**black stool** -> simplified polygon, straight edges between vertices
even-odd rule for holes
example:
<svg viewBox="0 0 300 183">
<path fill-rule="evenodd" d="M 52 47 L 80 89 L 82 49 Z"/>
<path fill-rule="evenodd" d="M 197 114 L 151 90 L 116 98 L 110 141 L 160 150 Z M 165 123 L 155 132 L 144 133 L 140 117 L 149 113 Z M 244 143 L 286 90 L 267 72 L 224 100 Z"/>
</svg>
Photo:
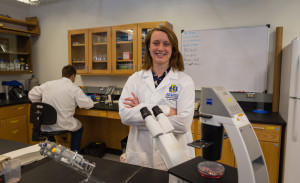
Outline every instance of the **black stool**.
<svg viewBox="0 0 300 183">
<path fill-rule="evenodd" d="M 68 130 L 56 131 L 49 132 L 41 131 L 41 125 L 52 125 L 56 124 L 57 118 L 57 114 L 56 109 L 52 106 L 48 104 L 40 102 L 36 102 L 31 104 L 30 113 L 30 122 L 33 123 L 32 141 L 44 141 L 47 137 L 49 141 L 55 141 L 55 140 L 54 136 L 57 135 L 69 132 Z"/>
</svg>

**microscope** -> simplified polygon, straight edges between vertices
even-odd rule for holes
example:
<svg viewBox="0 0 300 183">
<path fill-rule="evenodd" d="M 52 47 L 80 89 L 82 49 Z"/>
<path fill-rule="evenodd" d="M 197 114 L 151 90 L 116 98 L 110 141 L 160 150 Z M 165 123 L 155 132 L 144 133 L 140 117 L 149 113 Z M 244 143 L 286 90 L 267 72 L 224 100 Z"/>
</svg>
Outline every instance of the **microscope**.
<svg viewBox="0 0 300 183">
<path fill-rule="evenodd" d="M 220 160 L 221 156 L 224 128 L 229 136 L 235 155 L 237 163 L 238 177 L 238 183 L 268 183 L 269 181 L 267 169 L 264 157 L 255 133 L 247 117 L 233 96 L 223 87 L 202 87 L 201 94 L 201 98 L 200 115 L 202 139 L 191 143 L 194 145 L 198 143 L 207 143 L 203 146 L 202 153 L 203 159 L 210 161 L 214 167 L 218 165 L 217 160 Z"/>
</svg>

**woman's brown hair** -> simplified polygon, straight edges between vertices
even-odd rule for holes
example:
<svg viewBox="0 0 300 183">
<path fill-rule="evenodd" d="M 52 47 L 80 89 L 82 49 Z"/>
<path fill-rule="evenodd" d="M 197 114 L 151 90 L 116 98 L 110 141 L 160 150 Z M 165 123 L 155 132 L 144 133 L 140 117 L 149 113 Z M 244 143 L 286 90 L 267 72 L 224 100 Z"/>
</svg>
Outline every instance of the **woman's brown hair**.
<svg viewBox="0 0 300 183">
<path fill-rule="evenodd" d="M 154 31 L 161 31 L 166 33 L 167 34 L 172 46 L 172 54 L 169 63 L 169 67 L 174 70 L 181 71 L 185 70 L 184 69 L 183 57 L 178 48 L 178 40 L 175 34 L 172 30 L 165 26 L 159 26 L 153 28 L 149 31 L 148 32 L 145 41 L 145 48 L 144 63 L 142 69 L 146 70 L 150 69 L 153 65 L 152 57 L 151 56 L 149 50 L 151 41 L 151 37 Z"/>
</svg>

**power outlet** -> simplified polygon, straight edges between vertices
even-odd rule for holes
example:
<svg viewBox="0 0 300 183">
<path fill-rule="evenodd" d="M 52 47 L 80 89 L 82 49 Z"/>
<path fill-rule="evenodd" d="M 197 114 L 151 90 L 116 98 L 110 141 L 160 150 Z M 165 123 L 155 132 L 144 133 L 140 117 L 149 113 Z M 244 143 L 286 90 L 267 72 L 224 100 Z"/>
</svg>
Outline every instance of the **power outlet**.
<svg viewBox="0 0 300 183">
<path fill-rule="evenodd" d="M 246 93 L 246 98 L 254 98 L 255 97 L 255 93 Z"/>
</svg>

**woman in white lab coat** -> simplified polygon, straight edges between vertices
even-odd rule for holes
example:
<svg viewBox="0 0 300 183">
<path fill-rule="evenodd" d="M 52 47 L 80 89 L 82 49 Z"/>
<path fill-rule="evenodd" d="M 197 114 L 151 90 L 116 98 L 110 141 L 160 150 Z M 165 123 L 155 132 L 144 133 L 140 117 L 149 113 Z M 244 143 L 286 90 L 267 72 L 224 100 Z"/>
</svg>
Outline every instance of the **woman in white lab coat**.
<svg viewBox="0 0 300 183">
<path fill-rule="evenodd" d="M 173 31 L 163 26 L 150 29 L 145 40 L 146 47 L 145 52 L 145 61 L 142 70 L 133 74 L 127 81 L 123 89 L 119 102 L 119 111 L 121 118 L 123 124 L 130 126 L 130 130 L 126 150 L 125 162 L 142 166 L 165 170 L 167 169 L 158 149 L 155 139 L 150 134 L 140 113 L 140 109 L 147 106 L 150 111 L 154 105 L 158 105 L 169 119 L 175 129 L 173 133 L 186 153 L 191 158 L 195 157 L 195 153 L 192 147 L 186 145 L 193 141 L 192 135 L 190 129 L 193 118 L 194 110 L 195 94 L 194 83 L 190 76 L 182 72 L 184 68 L 183 58 L 178 48 L 178 41 L 176 36 Z"/>
</svg>

